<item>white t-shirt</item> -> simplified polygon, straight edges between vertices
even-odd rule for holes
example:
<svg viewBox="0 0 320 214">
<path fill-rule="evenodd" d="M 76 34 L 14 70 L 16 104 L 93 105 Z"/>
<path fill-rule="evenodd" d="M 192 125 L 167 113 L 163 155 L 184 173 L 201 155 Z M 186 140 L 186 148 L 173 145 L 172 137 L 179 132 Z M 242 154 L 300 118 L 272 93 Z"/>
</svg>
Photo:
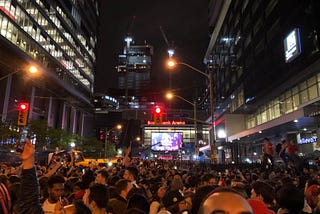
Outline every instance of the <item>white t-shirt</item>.
<svg viewBox="0 0 320 214">
<path fill-rule="evenodd" d="M 46 199 L 42 206 L 42 208 L 45 214 L 52 214 L 54 213 L 54 209 L 56 205 L 56 203 L 51 203 L 47 200 L 49 199 Z"/>
</svg>

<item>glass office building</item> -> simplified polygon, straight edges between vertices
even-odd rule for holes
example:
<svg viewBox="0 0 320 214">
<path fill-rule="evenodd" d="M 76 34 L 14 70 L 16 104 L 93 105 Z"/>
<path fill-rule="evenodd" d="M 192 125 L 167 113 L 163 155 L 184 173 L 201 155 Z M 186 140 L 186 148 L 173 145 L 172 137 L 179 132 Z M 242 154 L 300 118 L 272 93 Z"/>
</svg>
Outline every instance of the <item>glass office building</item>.
<svg viewBox="0 0 320 214">
<path fill-rule="evenodd" d="M 214 82 L 216 129 L 224 129 L 226 133 L 225 142 L 222 142 L 221 148 L 238 145 L 236 157 L 243 161 L 248 158 L 255 159 L 260 155 L 263 138 L 268 137 L 275 145 L 283 140 L 295 139 L 299 146 L 299 152 L 306 154 L 319 149 L 319 124 L 320 72 L 319 68 L 320 56 L 320 45 L 318 40 L 320 29 L 318 12 L 320 5 L 318 1 L 260 0 L 249 0 L 233 1 L 211 0 L 209 4 L 209 28 L 211 33 L 211 40 L 204 59 L 208 69 L 212 71 Z M 238 120 L 233 120 L 236 115 Z"/>
<path fill-rule="evenodd" d="M 95 48 L 97 41 L 97 28 L 98 6 L 96 1 L 92 0 L 81 1 L 71 0 L 0 0 L 0 31 L 1 59 L 0 76 L 9 76 L 1 81 L 1 98 L 2 122 L 14 121 L 16 116 L 15 107 L 15 102 L 23 100 L 30 103 L 29 120 L 38 119 L 47 119 L 50 126 L 64 129 L 72 133 L 85 135 L 86 125 L 92 124 L 93 116 L 91 100 L 94 87 L 94 75 L 96 58 L 95 53 Z M 14 72 L 22 69 L 29 64 L 35 64 L 40 71 L 37 77 L 30 76 L 27 80 L 23 72 Z"/>
</svg>

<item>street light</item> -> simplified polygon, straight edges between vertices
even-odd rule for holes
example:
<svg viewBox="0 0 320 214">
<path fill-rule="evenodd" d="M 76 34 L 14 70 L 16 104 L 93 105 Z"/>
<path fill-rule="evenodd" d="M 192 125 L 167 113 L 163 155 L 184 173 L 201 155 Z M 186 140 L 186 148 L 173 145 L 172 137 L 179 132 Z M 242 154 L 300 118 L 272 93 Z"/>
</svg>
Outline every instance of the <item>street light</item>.
<svg viewBox="0 0 320 214">
<path fill-rule="evenodd" d="M 104 158 L 106 158 L 107 154 L 108 137 L 111 132 L 116 129 L 119 130 L 123 129 L 122 128 L 122 126 L 123 125 L 119 124 L 117 125 L 106 132 L 105 143 Z"/>
<path fill-rule="evenodd" d="M 166 95 L 166 98 L 170 100 L 174 97 L 176 97 L 180 99 L 193 106 L 193 113 L 194 129 L 194 139 L 195 145 L 194 143 L 195 149 L 195 154 L 198 153 L 197 150 L 198 143 L 197 142 L 197 121 L 196 104 L 196 100 L 195 100 L 192 102 L 191 102 L 188 100 L 176 94 L 174 94 L 170 92 L 169 91 Z"/>
<path fill-rule="evenodd" d="M 214 115 L 213 98 L 213 84 L 211 71 L 210 69 L 210 73 L 206 73 L 184 62 L 178 62 L 171 58 L 167 61 L 167 65 L 169 68 L 173 68 L 177 65 L 183 65 L 191 69 L 192 70 L 197 72 L 201 74 L 207 78 L 209 82 L 209 90 L 210 108 L 210 114 L 212 126 L 212 129 L 210 137 L 210 145 L 214 145 L 215 141 L 215 119 Z"/>
<path fill-rule="evenodd" d="M 13 76 L 12 75 L 21 71 L 26 71 L 23 69 L 16 69 L 16 70 L 0 78 L 0 81 L 9 77 L 9 76 Z M 29 66 L 27 70 L 29 73 L 34 74 L 38 72 L 38 70 L 36 66 L 30 65 L 32 66 Z"/>
<path fill-rule="evenodd" d="M 12 81 L 12 75 L 13 75 L 21 71 L 25 71 L 25 69 L 17 69 L 12 72 L 6 75 L 1 77 L 0 80 L 0 81 L 6 79 L 7 77 L 7 82 L 5 92 L 5 94 L 3 106 L 3 110 L 1 119 L 3 122 L 6 121 L 8 110 L 10 94 Z M 28 67 L 27 71 L 32 74 L 34 74 L 38 72 L 38 70 L 36 66 L 32 65 Z"/>
</svg>

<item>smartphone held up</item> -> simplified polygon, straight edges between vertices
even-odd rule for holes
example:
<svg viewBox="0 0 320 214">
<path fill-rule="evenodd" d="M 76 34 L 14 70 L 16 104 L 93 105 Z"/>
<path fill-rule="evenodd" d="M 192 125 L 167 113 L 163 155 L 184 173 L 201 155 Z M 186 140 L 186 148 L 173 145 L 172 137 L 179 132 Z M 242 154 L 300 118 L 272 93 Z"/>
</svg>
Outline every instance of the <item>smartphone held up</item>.
<svg viewBox="0 0 320 214">
<path fill-rule="evenodd" d="M 24 148 L 24 146 L 26 142 L 27 136 L 28 138 L 29 129 L 26 127 L 24 127 L 21 132 L 20 139 L 18 143 L 17 142 L 16 150 L 17 152 L 22 153 Z"/>
</svg>

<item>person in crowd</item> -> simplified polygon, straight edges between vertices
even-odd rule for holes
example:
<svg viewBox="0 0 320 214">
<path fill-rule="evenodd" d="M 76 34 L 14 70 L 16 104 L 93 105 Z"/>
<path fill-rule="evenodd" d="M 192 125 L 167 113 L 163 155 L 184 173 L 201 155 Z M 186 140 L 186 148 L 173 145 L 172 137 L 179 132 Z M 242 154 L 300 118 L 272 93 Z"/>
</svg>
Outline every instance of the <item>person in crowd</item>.
<svg viewBox="0 0 320 214">
<path fill-rule="evenodd" d="M 88 195 L 89 197 L 89 187 L 95 183 L 95 178 L 93 169 L 87 168 L 81 178 L 82 184 L 83 184 L 82 188 L 84 188 L 84 194 L 82 195 L 82 199 L 84 203 L 88 206 L 89 206 Z"/>
<path fill-rule="evenodd" d="M 219 187 L 214 190 L 208 197 L 204 199 L 204 201 L 201 205 L 198 213 L 201 214 L 226 213 L 231 214 L 253 214 L 253 211 L 250 205 L 247 200 L 243 196 L 233 189 L 228 187 Z"/>
<path fill-rule="evenodd" d="M 197 188 L 194 197 L 192 199 L 192 206 L 191 213 L 197 213 L 200 207 L 201 203 L 205 197 L 217 187 L 219 187 L 216 185 L 205 185 Z"/>
<path fill-rule="evenodd" d="M 253 210 L 255 214 L 274 214 L 276 213 L 272 210 L 268 209 L 268 208 L 265 204 L 264 202 L 259 199 L 251 199 L 251 198 L 247 200 Z"/>
<path fill-rule="evenodd" d="M 195 193 L 194 191 L 190 190 L 184 190 L 183 193 L 185 198 L 186 206 L 186 210 L 190 212 L 191 212 L 193 204 L 192 203 Z"/>
<path fill-rule="evenodd" d="M 115 198 L 111 198 L 108 203 L 108 207 L 110 212 L 114 214 L 121 214 L 126 212 L 127 202 L 127 196 L 129 192 L 132 188 L 132 184 L 130 180 L 125 179 L 121 179 L 116 183 L 116 187 L 117 197 Z"/>
<path fill-rule="evenodd" d="M 162 203 L 162 199 L 164 196 L 168 188 L 167 187 L 160 184 L 161 185 L 156 185 L 153 187 L 155 190 L 153 194 L 153 197 L 151 201 L 150 206 L 149 214 L 157 214 L 160 210 L 163 205 Z"/>
<path fill-rule="evenodd" d="M 41 205 L 49 196 L 48 189 L 48 181 L 49 177 L 45 176 L 41 176 L 38 180 L 40 187 L 40 201 Z"/>
<path fill-rule="evenodd" d="M 282 159 L 284 163 L 286 168 L 287 168 L 288 164 L 288 156 L 286 152 L 286 149 L 288 145 L 287 141 L 285 139 L 283 140 L 282 141 L 280 145 L 280 150 L 278 152 L 278 156 Z"/>
<path fill-rule="evenodd" d="M 136 194 L 139 194 L 144 196 L 145 198 L 149 197 L 147 195 L 147 193 L 144 188 L 137 183 L 138 179 L 139 172 L 137 168 L 134 166 L 128 166 L 125 171 L 123 177 L 125 179 L 130 180 L 132 187 L 133 187 L 129 193 L 128 192 L 127 199 L 129 199 L 132 195 Z"/>
<path fill-rule="evenodd" d="M 19 198 L 20 190 L 21 183 L 20 182 L 17 182 L 13 183 L 14 184 L 9 185 L 8 189 L 10 194 L 11 200 L 11 212 L 13 213 L 17 213 L 18 211 L 17 207 L 17 203 Z"/>
<path fill-rule="evenodd" d="M 64 189 L 65 179 L 60 175 L 53 175 L 49 177 L 48 182 L 48 192 L 49 196 L 48 197 L 44 202 L 42 206 L 42 210 L 43 209 L 45 213 L 54 213 L 54 208 L 55 210 L 56 203 L 62 203 L 64 207 L 65 206 L 68 205 L 68 202 L 66 198 L 63 198 Z"/>
<path fill-rule="evenodd" d="M 263 165 L 265 166 L 269 165 L 268 162 L 269 159 L 270 161 L 272 166 L 274 162 L 274 147 L 273 145 L 268 138 L 264 138 L 263 143 L 262 151 L 263 155 Z"/>
<path fill-rule="evenodd" d="M 95 182 L 103 185 L 107 185 L 108 177 L 109 176 L 107 171 L 105 170 L 100 170 L 95 174 L 97 174 L 95 180 Z"/>
<path fill-rule="evenodd" d="M 132 185 L 133 185 L 133 187 L 139 188 L 138 184 L 137 183 L 138 175 L 139 171 L 138 170 L 135 166 L 128 166 L 125 171 L 123 177 L 123 179 L 130 180 Z"/>
<path fill-rule="evenodd" d="M 293 161 L 293 158 L 298 155 L 298 147 L 295 141 L 296 140 L 291 139 L 289 142 L 289 144 L 288 144 L 286 149 L 290 160 Z"/>
<path fill-rule="evenodd" d="M 108 188 L 103 184 L 93 184 L 89 189 L 89 194 L 88 198 L 89 202 L 89 206 L 92 212 L 92 214 L 106 214 L 107 212 L 107 207 L 109 199 L 109 195 Z"/>
<path fill-rule="evenodd" d="M 269 184 L 263 181 L 257 181 L 252 184 L 251 195 L 251 199 L 255 199 L 260 200 L 264 203 L 265 206 L 272 210 L 275 209 L 275 203 L 274 205 L 275 199 L 275 191 L 273 187 Z"/>
<path fill-rule="evenodd" d="M 128 201 L 127 206 L 127 210 L 134 209 L 140 210 L 141 211 L 145 214 L 149 214 L 150 205 L 145 197 L 139 194 L 134 194 Z"/>
<path fill-rule="evenodd" d="M 0 213 L 7 214 L 9 214 L 12 210 L 12 203 L 10 194 L 8 189 L 6 185 L 5 186 L 5 181 L 1 181 L 0 184 Z"/>
<path fill-rule="evenodd" d="M 184 184 L 182 179 L 180 175 L 179 174 L 175 174 L 173 177 L 173 178 L 170 185 L 170 189 L 171 191 L 176 190 L 180 190 L 182 191 L 184 187 Z"/>
<path fill-rule="evenodd" d="M 312 208 L 310 209 L 314 210 L 318 209 L 318 206 L 317 206 L 320 201 L 319 202 L 320 194 L 320 185 L 312 185 L 306 189 L 305 193 L 305 197 L 307 204 Z M 320 209 L 320 206 L 319 207 Z"/>
<path fill-rule="evenodd" d="M 295 185 L 288 183 L 284 185 L 276 192 L 276 200 L 278 204 L 279 208 L 277 212 L 277 214 L 293 213 L 300 214 L 311 213 L 312 211 L 310 207 L 305 209 L 305 201 L 303 192 L 300 191 Z"/>
<path fill-rule="evenodd" d="M 301 163 L 300 159 L 298 155 L 298 146 L 295 140 L 291 139 L 288 144 L 286 150 L 286 152 L 288 156 L 289 166 L 290 164 L 292 169 L 293 167 L 295 170 L 299 170 L 300 168 Z"/>
<path fill-rule="evenodd" d="M 150 181 L 146 179 L 144 179 L 139 182 L 139 186 L 141 186 L 145 191 L 147 198 L 148 202 L 149 201 L 152 199 L 153 195 L 151 192 L 150 185 L 151 187 Z"/>
<path fill-rule="evenodd" d="M 201 178 L 201 185 L 214 185 L 216 184 L 216 180 L 213 174 L 207 173 L 208 174 L 204 174 Z"/>
<path fill-rule="evenodd" d="M 22 169 L 20 179 L 21 177 L 20 195 L 18 203 L 18 207 L 19 211 L 17 213 L 45 214 L 40 203 L 40 198 L 39 185 L 36 173 L 36 170 L 34 162 L 35 158 L 34 156 L 35 150 L 32 144 L 28 138 L 25 144 L 24 149 L 20 156 L 22 160 Z M 63 210 L 63 204 L 57 202 L 52 212 L 49 213 L 58 214 L 80 214 L 76 208 L 72 213 L 68 213 Z M 85 214 L 91 214 L 89 213 L 82 213 Z"/>
<path fill-rule="evenodd" d="M 114 166 L 111 171 L 111 176 L 117 176 L 119 171 L 119 167 L 115 166 Z"/>
<path fill-rule="evenodd" d="M 79 200 L 74 203 L 74 208 L 73 213 L 71 212 L 68 213 L 67 211 L 63 214 L 92 214 L 92 213 L 89 207 L 88 207 L 84 204 L 82 200 Z"/>
<path fill-rule="evenodd" d="M 164 205 L 163 209 L 158 212 L 158 214 L 173 214 L 188 213 L 187 210 L 187 208 L 185 198 L 181 191 L 177 190 L 172 190 L 174 191 L 170 191 L 166 192 L 166 193 L 162 200 Z"/>
</svg>

